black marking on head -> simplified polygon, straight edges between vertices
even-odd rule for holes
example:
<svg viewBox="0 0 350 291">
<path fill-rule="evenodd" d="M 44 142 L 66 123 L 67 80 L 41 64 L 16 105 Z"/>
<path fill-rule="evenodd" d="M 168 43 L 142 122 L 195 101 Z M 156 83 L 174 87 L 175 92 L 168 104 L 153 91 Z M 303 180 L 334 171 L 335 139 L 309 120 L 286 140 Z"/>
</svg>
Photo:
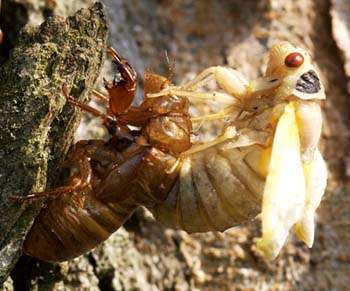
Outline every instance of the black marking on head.
<svg viewBox="0 0 350 291">
<path fill-rule="evenodd" d="M 301 76 L 298 80 L 296 86 L 296 90 L 304 93 L 308 93 L 311 94 L 319 92 L 321 88 L 320 81 L 315 71 L 314 70 L 310 70 L 302 75 Z"/>
</svg>

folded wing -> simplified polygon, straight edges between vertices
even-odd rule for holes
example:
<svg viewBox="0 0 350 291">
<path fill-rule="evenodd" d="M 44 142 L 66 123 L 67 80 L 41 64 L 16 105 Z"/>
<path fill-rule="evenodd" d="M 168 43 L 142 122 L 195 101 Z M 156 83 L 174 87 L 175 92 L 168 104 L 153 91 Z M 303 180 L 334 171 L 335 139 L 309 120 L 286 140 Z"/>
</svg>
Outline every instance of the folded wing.
<svg viewBox="0 0 350 291">
<path fill-rule="evenodd" d="M 258 247 L 268 259 L 272 259 L 277 256 L 285 241 L 291 227 L 298 221 L 302 214 L 304 207 L 306 197 L 305 180 L 304 171 L 300 153 L 300 144 L 298 128 L 295 115 L 295 107 L 293 103 L 289 103 L 285 108 L 278 122 L 273 142 L 270 162 L 263 196 L 262 215 L 262 238 L 258 243 Z"/>
</svg>

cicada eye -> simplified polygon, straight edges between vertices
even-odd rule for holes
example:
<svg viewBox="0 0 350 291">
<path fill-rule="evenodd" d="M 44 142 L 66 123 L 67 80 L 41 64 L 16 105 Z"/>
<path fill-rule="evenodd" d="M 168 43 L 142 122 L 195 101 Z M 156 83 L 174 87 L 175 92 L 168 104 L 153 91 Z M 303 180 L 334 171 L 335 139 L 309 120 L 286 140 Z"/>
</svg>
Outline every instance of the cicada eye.
<svg viewBox="0 0 350 291">
<path fill-rule="evenodd" d="M 295 52 L 294 53 L 290 53 L 285 59 L 285 65 L 288 67 L 294 67 L 294 68 L 298 67 L 302 65 L 304 61 L 304 58 L 301 53 Z"/>
</svg>

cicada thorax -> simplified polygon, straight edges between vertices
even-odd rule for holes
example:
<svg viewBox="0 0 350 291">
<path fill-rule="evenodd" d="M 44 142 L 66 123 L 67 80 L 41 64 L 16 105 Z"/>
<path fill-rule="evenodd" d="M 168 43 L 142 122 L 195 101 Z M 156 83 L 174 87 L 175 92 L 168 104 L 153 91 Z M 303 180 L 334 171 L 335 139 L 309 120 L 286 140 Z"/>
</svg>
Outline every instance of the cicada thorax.
<svg viewBox="0 0 350 291">
<path fill-rule="evenodd" d="M 140 127 L 138 134 L 135 137 L 135 142 L 138 146 L 137 150 L 126 156 L 126 162 L 117 167 L 111 171 L 106 179 L 100 186 L 96 194 L 101 200 L 114 202 L 118 202 L 121 197 L 127 197 L 132 196 L 139 205 L 152 205 L 164 201 L 177 178 L 181 164 L 178 158 L 179 154 L 185 151 L 191 147 L 190 135 L 192 128 L 190 119 L 188 114 L 189 106 L 188 99 L 174 96 L 163 96 L 155 98 L 147 98 L 138 106 L 133 106 L 124 114 L 117 117 L 119 121 L 126 124 Z M 151 73 L 147 73 L 145 79 L 145 88 L 149 91 L 155 91 L 166 85 L 168 80 L 161 76 Z"/>
<path fill-rule="evenodd" d="M 188 99 L 171 95 L 157 97 L 155 98 L 147 98 L 147 94 L 157 92 L 166 87 L 170 84 L 168 78 L 149 72 L 144 75 L 145 83 L 145 99 L 138 107 L 130 107 L 128 111 L 118 117 L 120 121 L 126 124 L 140 127 L 142 131 L 142 135 L 146 140 L 149 145 L 162 151 L 176 156 L 180 153 L 185 151 L 191 147 L 190 135 L 192 130 L 192 125 L 189 114 L 189 103 Z"/>
<path fill-rule="evenodd" d="M 188 150 L 191 146 L 190 135 L 192 130 L 192 126 L 190 118 L 188 114 L 189 106 L 188 100 L 184 98 L 173 96 L 166 96 L 162 97 L 154 98 L 145 101 L 145 106 L 150 101 L 152 101 L 152 105 L 148 107 L 153 111 L 157 113 L 154 117 L 150 118 L 146 126 L 143 127 L 143 135 L 147 138 L 149 143 L 155 147 L 163 150 L 163 151 L 172 153 L 176 156 L 180 153 Z"/>
</svg>

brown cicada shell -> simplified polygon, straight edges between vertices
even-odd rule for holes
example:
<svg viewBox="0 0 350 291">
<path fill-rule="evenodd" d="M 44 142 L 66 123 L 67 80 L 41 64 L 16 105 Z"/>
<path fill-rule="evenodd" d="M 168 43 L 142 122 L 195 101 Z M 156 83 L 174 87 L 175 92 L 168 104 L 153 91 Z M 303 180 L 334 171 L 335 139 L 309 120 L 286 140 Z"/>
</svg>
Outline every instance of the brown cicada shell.
<svg viewBox="0 0 350 291">
<path fill-rule="evenodd" d="M 47 192 L 30 194 L 26 196 L 11 196 L 12 200 L 26 200 L 44 196 L 49 197 L 47 204 L 36 219 L 25 240 L 23 249 L 25 253 L 46 261 L 65 261 L 87 252 L 106 239 L 124 223 L 138 206 L 143 205 L 150 206 L 165 200 L 177 179 L 181 163 L 177 160 L 180 153 L 190 148 L 191 123 L 188 114 L 189 104 L 186 98 L 169 96 L 147 99 L 138 107 L 131 106 L 136 92 L 137 77 L 134 69 L 111 48 L 109 52 L 120 73 L 120 78 L 109 82 L 105 81 L 105 86 L 109 94 L 105 96 L 97 92 L 93 92 L 95 96 L 109 103 L 107 113 L 102 113 L 76 100 L 68 94 L 67 88 L 62 88 L 68 103 L 79 107 L 83 110 L 102 118 L 111 136 L 107 142 L 100 140 L 79 141 L 69 153 L 65 166 L 76 170 L 67 181 L 67 186 L 60 187 Z M 145 89 L 146 94 L 156 92 L 170 84 L 167 78 L 148 72 L 145 77 L 146 84 Z M 127 125 L 139 126 L 139 130 L 130 130 Z"/>
</svg>

